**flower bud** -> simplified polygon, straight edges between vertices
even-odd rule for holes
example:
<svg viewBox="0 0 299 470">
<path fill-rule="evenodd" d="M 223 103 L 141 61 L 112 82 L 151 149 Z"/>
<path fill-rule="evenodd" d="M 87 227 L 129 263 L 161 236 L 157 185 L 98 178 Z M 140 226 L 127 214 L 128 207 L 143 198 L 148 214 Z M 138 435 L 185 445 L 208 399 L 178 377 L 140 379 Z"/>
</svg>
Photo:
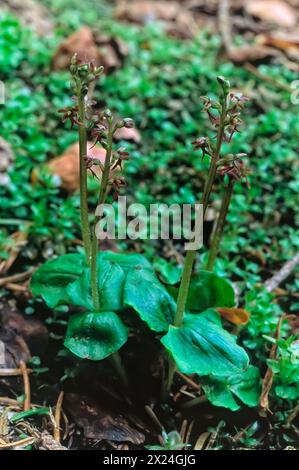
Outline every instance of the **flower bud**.
<svg viewBox="0 0 299 470">
<path fill-rule="evenodd" d="M 112 117 L 112 113 L 110 109 L 106 109 L 105 111 L 104 109 L 103 116 L 108 119 Z"/>
<path fill-rule="evenodd" d="M 225 79 L 226 78 L 222 76 L 218 76 L 217 79 L 218 83 L 220 84 L 223 89 L 224 94 L 227 95 L 229 92 L 230 88 L 230 84 L 229 80 Z"/>
<path fill-rule="evenodd" d="M 134 123 L 133 119 L 129 118 L 125 118 L 124 120 L 123 118 L 123 126 L 126 128 L 132 128 L 134 127 Z"/>
</svg>

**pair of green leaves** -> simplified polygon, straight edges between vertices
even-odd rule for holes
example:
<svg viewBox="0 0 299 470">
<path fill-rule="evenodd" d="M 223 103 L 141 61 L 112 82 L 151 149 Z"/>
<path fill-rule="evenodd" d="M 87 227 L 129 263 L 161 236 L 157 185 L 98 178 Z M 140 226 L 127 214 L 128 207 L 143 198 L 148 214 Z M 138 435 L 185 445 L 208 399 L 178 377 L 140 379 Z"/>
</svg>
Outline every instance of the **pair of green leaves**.
<svg viewBox="0 0 299 470">
<path fill-rule="evenodd" d="M 176 304 L 177 289 L 171 287 L 169 293 L 159 280 L 149 262 L 140 255 L 131 255 L 107 252 L 99 254 L 98 263 L 98 284 L 101 301 L 99 313 L 92 311 L 92 303 L 90 287 L 90 270 L 85 264 L 83 254 L 71 254 L 62 256 L 45 264 L 34 274 L 31 287 L 34 295 L 42 295 L 47 304 L 53 308 L 61 304 L 69 304 L 84 308 L 87 312 L 75 314 L 70 317 L 65 341 L 65 345 L 79 357 L 100 360 L 118 350 L 127 341 L 127 330 L 121 319 L 117 316 L 117 312 L 130 309 L 137 313 L 153 332 L 163 334 L 161 341 L 182 372 L 190 374 L 227 376 L 244 370 L 248 364 L 248 358 L 244 350 L 237 345 L 234 337 L 222 328 L 219 315 L 211 307 L 230 307 L 234 305 L 234 291 L 228 282 L 211 273 L 203 271 L 193 277 L 187 302 L 187 311 L 182 327 L 173 327 Z"/>
<path fill-rule="evenodd" d="M 222 328 L 219 314 L 213 310 L 209 310 L 210 307 L 230 307 L 234 305 L 234 291 L 228 282 L 211 273 L 203 271 L 194 277 L 191 283 L 187 304 L 189 311 L 194 313 L 186 314 L 182 326 L 178 327 L 173 326 L 176 304 L 174 299 L 159 281 L 152 270 L 142 267 L 135 267 L 128 274 L 125 286 L 124 300 L 125 304 L 131 306 L 147 324 L 149 328 L 158 333 L 166 333 L 160 340 L 174 360 L 181 371 L 188 374 L 197 373 L 201 375 L 216 374 L 225 376 L 245 370 L 248 365 L 248 357 L 244 349 L 236 345 L 236 339 Z M 172 287 L 170 291 L 175 298 L 177 294 Z"/>
<path fill-rule="evenodd" d="M 31 288 L 33 294 L 42 296 L 49 307 L 54 308 L 62 304 L 71 304 L 77 307 L 82 307 L 88 311 L 70 316 L 64 345 L 79 357 L 94 360 L 101 360 L 120 349 L 126 343 L 128 336 L 127 328 L 115 312 L 119 312 L 123 307 L 123 297 L 126 275 L 129 269 L 136 264 L 150 266 L 146 259 L 139 255 L 120 255 L 107 252 L 100 255 L 98 261 L 98 281 L 101 303 L 99 312 L 92 311 L 92 301 L 90 285 L 90 270 L 86 265 L 84 256 L 80 254 L 67 254 L 46 263 L 37 270 L 32 279 Z"/>
</svg>

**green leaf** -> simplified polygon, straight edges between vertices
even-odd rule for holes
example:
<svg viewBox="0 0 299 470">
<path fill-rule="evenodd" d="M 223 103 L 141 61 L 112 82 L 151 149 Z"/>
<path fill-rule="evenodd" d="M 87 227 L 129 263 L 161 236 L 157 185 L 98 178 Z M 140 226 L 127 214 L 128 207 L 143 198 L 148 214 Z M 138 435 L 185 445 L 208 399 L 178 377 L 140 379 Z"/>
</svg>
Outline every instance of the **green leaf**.
<svg viewBox="0 0 299 470">
<path fill-rule="evenodd" d="M 200 312 L 212 307 L 233 307 L 235 304 L 235 296 L 233 288 L 228 281 L 208 271 L 201 271 L 192 278 L 186 306 L 187 309 L 191 311 Z"/>
<path fill-rule="evenodd" d="M 130 269 L 138 265 L 150 269 L 152 269 L 150 262 L 143 256 L 139 254 L 117 253 L 109 251 L 105 251 L 100 253 L 99 258 L 105 260 L 110 261 L 116 263 L 126 272 Z"/>
<path fill-rule="evenodd" d="M 49 307 L 54 308 L 61 304 L 67 304 L 70 300 L 67 291 L 68 285 L 79 279 L 83 271 L 85 263 L 84 255 L 77 253 L 79 254 L 67 254 L 47 262 L 40 267 L 33 275 L 31 283 L 31 290 L 34 296 L 41 295 Z"/>
<path fill-rule="evenodd" d="M 120 311 L 123 307 L 123 296 L 125 281 L 125 274 L 122 268 L 114 262 L 103 259 L 98 259 L 98 285 L 100 297 L 100 311 Z M 90 268 L 85 268 L 82 276 L 73 283 L 68 286 L 67 291 L 73 305 L 80 306 L 92 311 L 93 307 L 91 292 L 90 273 Z"/>
<path fill-rule="evenodd" d="M 239 400 L 249 407 L 254 407 L 258 405 L 261 391 L 261 380 L 259 370 L 253 366 L 249 366 L 247 370 L 241 373 L 234 374 L 228 377 L 212 376 L 202 377 L 200 378 L 206 396 L 213 405 L 228 408 L 233 411 L 240 409 Z"/>
<path fill-rule="evenodd" d="M 190 314 L 185 316 L 183 324 L 180 328 L 171 325 L 167 334 L 162 337 L 161 341 L 175 361 L 179 369 L 184 373 L 189 374 L 196 373 L 200 375 L 208 375 L 212 374 L 222 376 L 227 376 L 245 370 L 248 366 L 248 357 L 244 349 L 236 344 L 236 338 L 223 329 L 213 321 L 201 315 L 196 315 Z"/>
<path fill-rule="evenodd" d="M 158 272 L 162 281 L 169 285 L 174 285 L 178 283 L 180 281 L 182 272 L 182 267 L 180 266 L 175 266 L 168 262 L 162 258 L 156 258 L 154 264 L 155 271 Z"/>
<path fill-rule="evenodd" d="M 157 332 L 163 332 L 168 330 L 169 324 L 173 323 L 176 306 L 175 302 L 159 281 L 153 271 L 152 271 L 145 267 L 137 266 L 128 272 L 124 293 L 124 303 L 134 309 L 138 314 L 142 320 L 146 322 L 150 329 Z"/>
<path fill-rule="evenodd" d="M 126 342 L 128 338 L 127 328 L 116 314 L 112 312 L 103 312 L 99 313 L 89 312 L 75 314 L 71 316 L 69 321 L 64 344 L 67 348 L 77 356 L 83 359 L 97 360 L 101 360 L 118 351 Z"/>
</svg>

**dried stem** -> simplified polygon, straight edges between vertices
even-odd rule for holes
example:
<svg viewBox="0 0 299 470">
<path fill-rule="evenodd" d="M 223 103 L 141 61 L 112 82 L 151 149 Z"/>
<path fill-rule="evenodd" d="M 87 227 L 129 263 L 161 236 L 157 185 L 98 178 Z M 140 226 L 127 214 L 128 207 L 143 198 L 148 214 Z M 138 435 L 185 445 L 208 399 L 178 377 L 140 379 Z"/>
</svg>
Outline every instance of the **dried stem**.
<svg viewBox="0 0 299 470">
<path fill-rule="evenodd" d="M 64 392 L 62 390 L 59 395 L 57 401 L 55 409 L 55 413 L 54 418 L 55 419 L 54 436 L 53 436 L 55 440 L 56 441 L 60 443 L 60 425 L 61 417 L 62 405 L 64 396 Z"/>
<path fill-rule="evenodd" d="M 26 411 L 30 410 L 31 406 L 31 401 L 30 382 L 27 367 L 24 361 L 20 361 L 20 369 L 23 377 L 24 389 L 25 399 L 24 401 L 23 410 Z"/>
</svg>

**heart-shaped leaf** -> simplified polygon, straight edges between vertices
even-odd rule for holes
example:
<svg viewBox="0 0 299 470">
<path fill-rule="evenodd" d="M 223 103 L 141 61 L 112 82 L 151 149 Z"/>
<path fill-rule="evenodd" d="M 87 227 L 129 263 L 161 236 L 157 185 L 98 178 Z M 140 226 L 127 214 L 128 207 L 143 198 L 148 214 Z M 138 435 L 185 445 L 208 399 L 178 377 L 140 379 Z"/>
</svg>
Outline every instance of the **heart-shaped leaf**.
<svg viewBox="0 0 299 470">
<path fill-rule="evenodd" d="M 244 349 L 236 344 L 236 338 L 230 334 L 214 322 L 205 316 L 199 315 L 187 314 L 181 327 L 170 326 L 168 333 L 162 337 L 161 341 L 175 361 L 178 367 L 183 373 L 190 374 L 196 373 L 200 375 L 212 375 L 227 376 L 245 370 L 248 366 L 248 357 Z"/>
<path fill-rule="evenodd" d="M 213 273 L 206 271 L 201 271 L 192 277 L 186 305 L 187 310 L 194 312 L 202 312 L 208 308 L 221 307 L 233 307 L 235 304 L 235 296 L 233 288 L 229 282 Z M 169 288 L 169 291 L 176 300 L 178 293 L 178 288 Z"/>
<path fill-rule="evenodd" d="M 72 315 L 69 320 L 64 345 L 77 356 L 83 359 L 97 360 L 101 360 L 118 351 L 126 342 L 128 338 L 127 329 L 119 317 L 114 312 L 103 312 L 99 313 L 89 312 L 85 312 Z"/>
<path fill-rule="evenodd" d="M 141 266 L 137 266 L 129 271 L 127 276 L 124 293 L 124 303 L 134 309 L 138 314 L 142 320 L 146 322 L 150 329 L 157 332 L 162 332 L 167 331 L 170 324 L 173 323 L 176 306 L 175 302 L 170 295 L 159 281 L 153 271 L 147 268 Z"/>
<path fill-rule="evenodd" d="M 150 262 L 143 256 L 139 254 L 117 253 L 109 251 L 99 253 L 99 258 L 105 260 L 113 262 L 117 264 L 126 272 L 130 269 L 136 266 L 142 266 L 149 269 L 152 269 Z"/>
<path fill-rule="evenodd" d="M 81 253 L 63 255 L 42 265 L 33 275 L 31 283 L 31 290 L 34 296 L 41 295 L 49 307 L 54 308 L 61 304 L 67 304 L 70 300 L 67 292 L 67 288 L 69 284 L 74 282 L 79 279 L 83 271 L 85 264 L 85 259 Z"/>
<path fill-rule="evenodd" d="M 233 411 L 240 409 L 239 400 L 249 407 L 254 407 L 258 405 L 261 391 L 261 381 L 259 369 L 250 365 L 246 371 L 227 377 L 212 376 L 202 377 L 200 378 L 206 396 L 213 405 L 228 408 Z"/>
<path fill-rule="evenodd" d="M 120 311 L 123 306 L 123 296 L 125 281 L 125 274 L 122 268 L 113 261 L 109 261 L 99 257 L 98 264 L 98 284 L 100 299 L 100 311 Z M 67 291 L 73 306 L 80 306 L 92 310 L 93 307 L 91 291 L 90 274 L 90 268 L 85 268 L 80 278 L 68 286 Z"/>
</svg>

